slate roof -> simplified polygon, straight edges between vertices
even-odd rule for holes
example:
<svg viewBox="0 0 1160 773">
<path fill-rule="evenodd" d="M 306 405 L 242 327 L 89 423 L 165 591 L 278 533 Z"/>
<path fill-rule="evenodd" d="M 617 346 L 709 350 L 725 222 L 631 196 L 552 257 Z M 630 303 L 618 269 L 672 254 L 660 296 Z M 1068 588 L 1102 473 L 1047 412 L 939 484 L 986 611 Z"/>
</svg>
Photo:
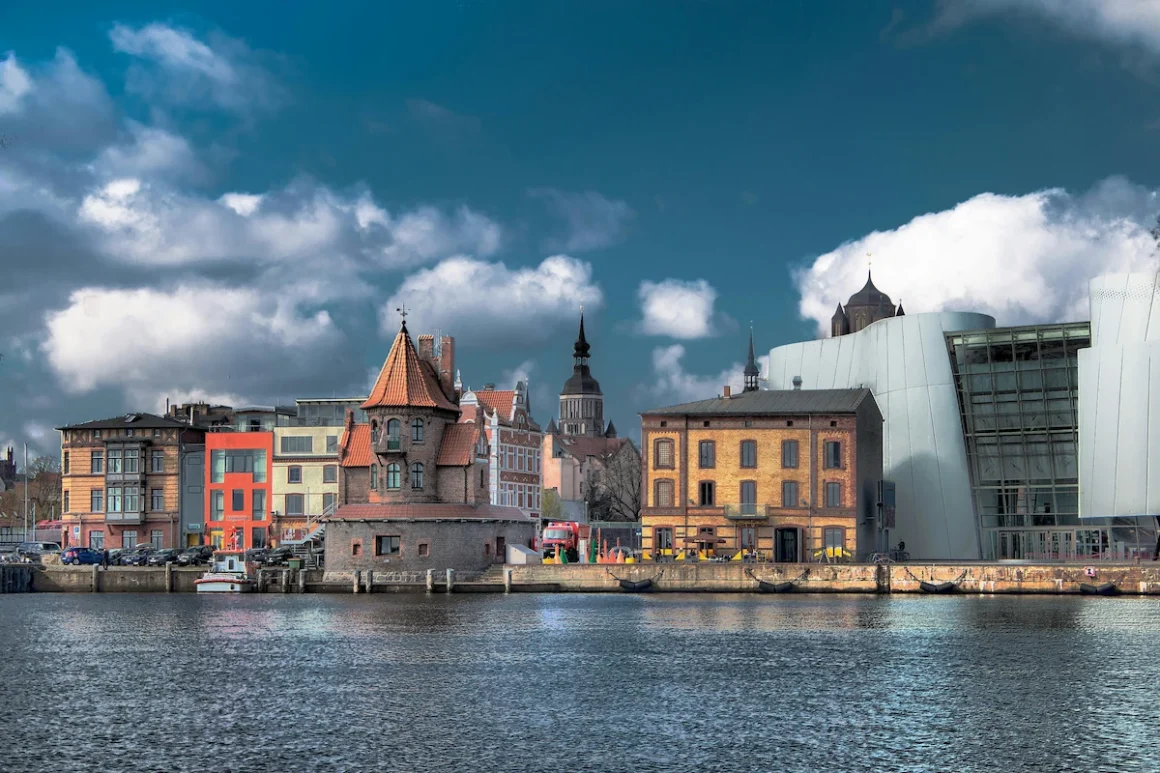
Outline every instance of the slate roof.
<svg viewBox="0 0 1160 773">
<path fill-rule="evenodd" d="M 848 311 L 851 306 L 856 307 L 871 307 L 888 306 L 893 305 L 889 296 L 879 290 L 873 283 L 869 270 L 867 281 L 863 288 L 850 297 L 846 305 Z"/>
<path fill-rule="evenodd" d="M 437 466 L 467 466 L 473 463 L 475 456 L 474 450 L 479 438 L 480 426 L 474 423 L 457 423 L 447 425 L 443 434 L 436 462 Z"/>
<path fill-rule="evenodd" d="M 558 446 L 572 456 L 582 460 L 589 456 L 603 456 L 619 451 L 624 444 L 630 441 L 626 438 L 616 438 L 578 436 L 574 437 L 557 437 Z"/>
<path fill-rule="evenodd" d="M 727 398 L 720 397 L 643 411 L 641 415 L 793 415 L 855 413 L 863 402 L 868 400 L 878 409 L 870 389 L 805 390 L 763 390 L 747 392 Z"/>
<path fill-rule="evenodd" d="M 531 518 L 515 507 L 486 504 L 474 506 L 466 503 L 450 504 L 427 503 L 421 504 L 399 504 L 362 503 L 341 505 L 329 520 L 496 520 L 522 522 L 532 522 Z"/>
<path fill-rule="evenodd" d="M 340 446 L 341 467 L 368 467 L 372 464 L 374 457 L 371 442 L 371 430 L 369 424 L 354 424 L 350 429 L 345 429 L 340 439 Z"/>
<path fill-rule="evenodd" d="M 133 428 L 153 429 L 162 428 L 176 428 L 197 429 L 184 422 L 148 413 L 131 413 L 109 418 L 90 421 L 56 428 L 57 430 L 100 429 L 112 428 L 116 429 Z"/>
<path fill-rule="evenodd" d="M 360 407 L 364 410 L 377 407 L 399 408 L 404 407 L 419 407 L 440 408 L 456 412 L 460 409 L 447 398 L 440 387 L 437 375 L 430 363 L 421 361 L 404 323 L 401 327 L 368 398 Z"/>
</svg>

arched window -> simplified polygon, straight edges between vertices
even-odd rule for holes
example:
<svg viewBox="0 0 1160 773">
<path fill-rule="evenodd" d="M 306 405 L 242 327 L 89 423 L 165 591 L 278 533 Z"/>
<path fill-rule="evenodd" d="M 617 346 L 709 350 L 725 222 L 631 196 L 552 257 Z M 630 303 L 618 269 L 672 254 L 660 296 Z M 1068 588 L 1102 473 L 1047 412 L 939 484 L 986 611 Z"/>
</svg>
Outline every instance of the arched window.
<svg viewBox="0 0 1160 773">
<path fill-rule="evenodd" d="M 660 479 L 655 481 L 654 486 L 654 507 L 673 507 L 673 481 L 668 479 Z"/>
<path fill-rule="evenodd" d="M 674 465 L 673 441 L 671 439 L 663 438 L 655 441 L 654 446 L 654 469 L 673 469 Z"/>
<path fill-rule="evenodd" d="M 390 419 L 387 423 L 387 434 L 389 438 L 398 439 L 401 433 L 401 422 L 397 419 Z"/>
<path fill-rule="evenodd" d="M 412 435 L 412 442 L 422 442 L 424 438 L 424 425 L 423 420 L 419 418 L 415 418 L 411 423 Z"/>
<path fill-rule="evenodd" d="M 379 438 L 379 425 L 377 420 L 372 420 L 371 425 L 372 442 L 377 442 Z"/>
<path fill-rule="evenodd" d="M 487 487 L 486 474 L 487 470 L 486 467 L 480 467 L 480 487 L 483 488 Z"/>
<path fill-rule="evenodd" d="M 399 489 L 401 485 L 400 465 L 396 463 L 387 464 L 386 471 L 386 489 Z"/>
<path fill-rule="evenodd" d="M 424 465 L 421 463 L 414 463 L 411 467 L 411 487 L 414 489 L 422 489 L 424 484 L 423 480 L 424 472 Z"/>
<path fill-rule="evenodd" d="M 378 472 L 379 472 L 377 464 L 372 464 L 370 467 L 370 488 L 373 490 L 377 490 L 378 486 Z"/>
</svg>

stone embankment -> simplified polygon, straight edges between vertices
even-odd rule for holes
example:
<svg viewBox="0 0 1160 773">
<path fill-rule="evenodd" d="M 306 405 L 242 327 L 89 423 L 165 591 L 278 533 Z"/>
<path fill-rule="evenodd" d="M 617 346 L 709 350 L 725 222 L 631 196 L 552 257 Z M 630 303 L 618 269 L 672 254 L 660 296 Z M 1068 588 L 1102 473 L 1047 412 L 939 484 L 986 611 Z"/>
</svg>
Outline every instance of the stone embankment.
<svg viewBox="0 0 1160 773">
<path fill-rule="evenodd" d="M 995 563 L 866 565 L 852 564 L 675 564 L 498 566 L 483 575 L 461 575 L 443 570 L 411 573 L 373 572 L 324 573 L 318 570 L 262 569 L 259 578 L 261 591 L 270 593 L 507 592 L 623 592 L 619 581 L 651 581 L 651 592 L 757 593 L 760 582 L 772 584 L 792 583 L 794 592 L 892 594 L 922 593 L 921 583 L 953 583 L 958 594 L 1079 594 L 1081 583 L 1096 586 L 1112 582 L 1118 595 L 1160 595 L 1160 564 L 1100 564 L 1093 566 Z M 0 587 L 8 592 L 192 592 L 203 568 L 151 567 L 88 567 L 3 565 Z"/>
</svg>

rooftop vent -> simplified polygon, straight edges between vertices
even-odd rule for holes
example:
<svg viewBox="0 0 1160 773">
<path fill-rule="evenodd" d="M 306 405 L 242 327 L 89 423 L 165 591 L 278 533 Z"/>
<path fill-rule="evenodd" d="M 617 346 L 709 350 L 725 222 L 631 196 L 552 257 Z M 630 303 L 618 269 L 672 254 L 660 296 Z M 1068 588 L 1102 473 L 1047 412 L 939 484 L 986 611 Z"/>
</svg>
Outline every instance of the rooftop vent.
<svg viewBox="0 0 1160 773">
<path fill-rule="evenodd" d="M 800 376 L 795 376 L 792 381 L 794 390 L 800 390 L 802 385 L 802 380 Z"/>
</svg>

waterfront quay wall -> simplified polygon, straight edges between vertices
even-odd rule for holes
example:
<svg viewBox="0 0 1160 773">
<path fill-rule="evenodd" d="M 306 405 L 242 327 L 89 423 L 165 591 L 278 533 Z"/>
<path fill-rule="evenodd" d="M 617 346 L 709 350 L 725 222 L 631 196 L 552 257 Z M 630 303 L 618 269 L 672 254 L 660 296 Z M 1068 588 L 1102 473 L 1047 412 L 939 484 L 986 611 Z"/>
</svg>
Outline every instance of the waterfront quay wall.
<svg viewBox="0 0 1160 773">
<path fill-rule="evenodd" d="M 905 594 L 922 593 L 921 583 L 955 582 L 959 594 L 1080 594 L 1080 584 L 1114 583 L 1121 595 L 1160 595 L 1160 564 L 1098 564 L 1091 567 L 1071 564 L 1007 564 L 978 562 L 949 564 L 766 564 L 718 563 L 526 565 L 498 567 L 487 575 L 455 573 L 449 590 L 446 572 L 433 572 L 430 583 L 425 572 L 334 572 L 264 569 L 261 573 L 261 591 L 278 593 L 355 592 L 502 592 L 509 587 L 512 592 L 623 592 L 619 580 L 652 580 L 652 592 L 756 593 L 759 581 L 777 583 L 792 582 L 795 592 Z M 193 592 L 202 568 L 21 566 L 19 572 L 32 575 L 30 586 L 8 588 L 10 592 L 28 589 L 38 592 Z"/>
</svg>

